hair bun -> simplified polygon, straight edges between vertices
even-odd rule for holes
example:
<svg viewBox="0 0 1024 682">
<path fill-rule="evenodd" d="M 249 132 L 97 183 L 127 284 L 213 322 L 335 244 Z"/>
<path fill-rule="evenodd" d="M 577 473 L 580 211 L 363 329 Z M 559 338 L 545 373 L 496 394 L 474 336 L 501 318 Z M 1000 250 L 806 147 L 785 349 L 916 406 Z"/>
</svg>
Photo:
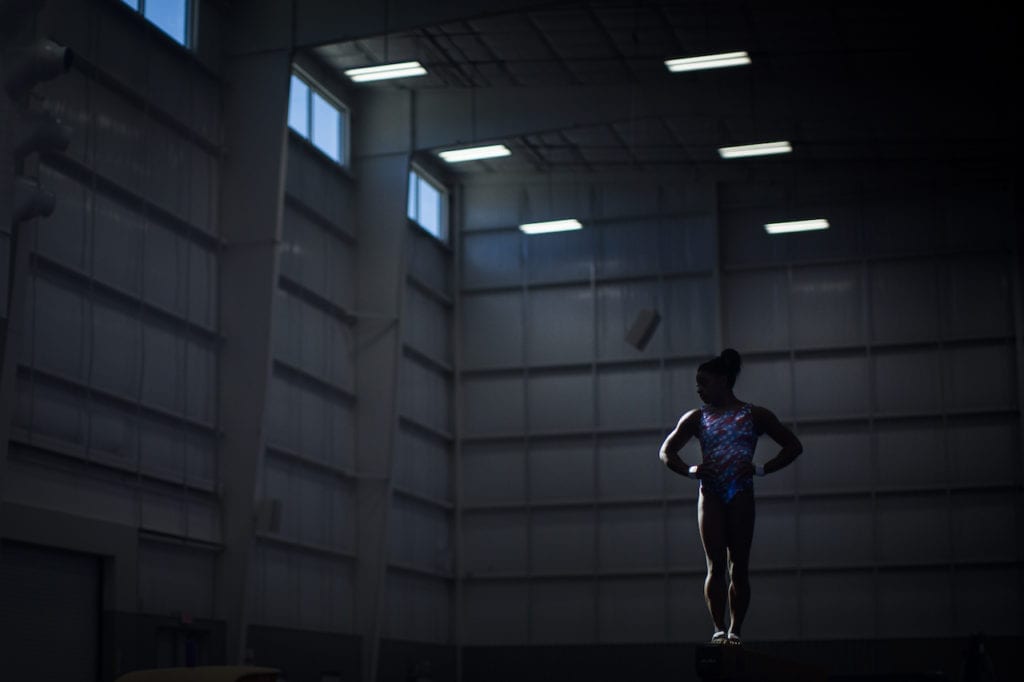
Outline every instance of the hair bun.
<svg viewBox="0 0 1024 682">
<path fill-rule="evenodd" d="M 738 374 L 742 365 L 742 359 L 738 351 L 732 348 L 728 348 L 719 353 L 722 360 L 730 369 L 734 376 Z"/>
</svg>

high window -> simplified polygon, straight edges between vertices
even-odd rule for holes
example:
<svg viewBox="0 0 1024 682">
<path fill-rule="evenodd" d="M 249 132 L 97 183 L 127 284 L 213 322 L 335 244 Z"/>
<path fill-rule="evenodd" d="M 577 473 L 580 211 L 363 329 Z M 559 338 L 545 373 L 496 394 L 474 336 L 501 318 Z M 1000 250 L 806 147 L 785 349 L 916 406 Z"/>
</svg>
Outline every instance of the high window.
<svg viewBox="0 0 1024 682">
<path fill-rule="evenodd" d="M 290 82 L 288 122 L 289 127 L 299 135 L 308 140 L 319 150 L 340 165 L 347 166 L 348 127 L 348 112 L 347 108 L 316 85 L 305 74 L 293 73 Z"/>
<path fill-rule="evenodd" d="M 186 47 L 191 46 L 192 4 L 191 0 L 122 0 L 123 3 L 138 12 L 150 22 L 178 43 Z"/>
<path fill-rule="evenodd" d="M 409 174 L 408 203 L 407 216 L 441 241 L 448 241 L 448 229 L 447 192 L 442 184 L 414 167 Z"/>
</svg>

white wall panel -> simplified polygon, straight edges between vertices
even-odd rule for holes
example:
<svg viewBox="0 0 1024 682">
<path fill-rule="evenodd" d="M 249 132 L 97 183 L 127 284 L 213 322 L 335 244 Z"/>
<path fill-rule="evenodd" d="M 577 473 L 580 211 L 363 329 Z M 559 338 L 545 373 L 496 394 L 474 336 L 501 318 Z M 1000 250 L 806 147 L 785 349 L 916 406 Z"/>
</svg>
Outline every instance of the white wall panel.
<svg viewBox="0 0 1024 682">
<path fill-rule="evenodd" d="M 37 366 L 65 377 L 85 382 L 88 365 L 88 351 L 92 336 L 87 330 L 86 324 L 91 308 L 85 298 L 68 282 L 43 276 L 36 276 L 30 280 L 27 309 L 31 309 L 28 330 L 30 335 L 22 349 L 22 361 L 31 366 Z"/>
<path fill-rule="evenodd" d="M 622 219 L 603 224 L 597 232 L 599 257 L 596 261 L 596 274 L 600 277 L 648 276 L 660 267 L 662 251 L 660 219 Z"/>
<path fill-rule="evenodd" d="M 541 374 L 530 374 L 527 385 L 529 429 L 532 433 L 549 431 L 554 432 L 591 428 L 595 425 L 594 412 L 595 388 L 593 378 L 590 372 L 560 371 Z"/>
<path fill-rule="evenodd" d="M 84 443 L 89 426 L 85 406 L 85 399 L 83 395 L 46 383 L 23 380 L 18 383 L 19 407 L 17 414 L 17 425 L 26 430 L 72 443 Z"/>
<path fill-rule="evenodd" d="M 799 557 L 801 566 L 823 566 L 836 567 L 869 565 L 873 558 L 873 526 L 871 498 L 858 496 L 833 499 L 813 498 L 800 501 L 798 522 L 799 534 Z"/>
<path fill-rule="evenodd" d="M 666 584 L 664 578 L 644 578 L 646 579 L 604 580 L 599 583 L 598 610 L 600 616 L 598 641 L 612 643 L 642 643 L 663 641 L 666 635 L 667 625 Z"/>
<path fill-rule="evenodd" d="M 38 221 L 34 230 L 34 251 L 81 272 L 88 272 L 91 234 L 87 229 L 89 217 L 86 209 L 94 203 L 87 188 L 77 181 L 41 162 L 39 168 L 40 184 L 59 197 L 53 212 L 47 219 Z"/>
<path fill-rule="evenodd" d="M 661 304 L 657 282 L 624 282 L 597 286 L 597 357 L 602 360 L 639 358 L 646 355 L 655 357 L 663 353 L 667 334 L 663 328 L 657 329 L 650 339 L 646 348 L 642 351 L 627 342 L 625 337 L 642 309 L 655 309 L 663 317 L 680 311 Z"/>
<path fill-rule="evenodd" d="M 794 573 L 755 574 L 751 579 L 751 606 L 743 627 L 744 639 L 763 641 L 782 641 L 798 639 L 802 634 L 800 626 L 800 580 Z M 706 616 L 707 632 L 702 639 L 711 637 L 710 618 Z M 807 636 L 813 637 L 813 633 L 806 633 Z"/>
<path fill-rule="evenodd" d="M 151 172 L 144 162 L 144 155 L 149 141 L 147 137 L 147 123 L 141 111 L 110 90 L 93 82 L 89 86 L 89 95 L 92 106 L 92 129 L 87 132 L 93 135 L 91 155 L 92 166 L 96 172 L 138 195 L 144 195 L 146 180 Z"/>
<path fill-rule="evenodd" d="M 410 224 L 412 236 L 410 247 L 407 253 L 406 266 L 408 274 L 430 287 L 434 291 L 447 296 L 451 294 L 451 257 L 449 247 L 427 231 L 422 229 L 418 225 Z"/>
<path fill-rule="evenodd" d="M 51 458 L 11 444 L 5 472 L 4 501 L 36 508 L 45 502 L 46 508 L 77 516 L 129 525 L 137 524 L 138 510 L 138 496 L 128 475 L 112 472 L 103 472 L 73 464 L 59 464 Z"/>
<path fill-rule="evenodd" d="M 701 403 L 696 391 L 696 372 L 699 362 L 675 362 L 665 365 L 663 372 L 664 409 L 660 419 L 664 429 L 663 438 L 674 428 L 679 419 L 686 411 L 699 407 Z"/>
<path fill-rule="evenodd" d="M 598 426 L 602 428 L 625 428 L 648 427 L 659 424 L 659 415 L 661 404 L 661 385 L 662 377 L 656 368 L 637 368 L 635 369 L 602 369 L 597 377 Z"/>
<path fill-rule="evenodd" d="M 354 573 L 351 562 L 337 558 L 303 553 L 294 558 L 295 568 L 298 578 L 298 597 L 299 617 L 295 627 L 308 631 L 331 632 L 355 632 L 354 595 Z M 277 622 L 271 621 L 266 624 L 278 626 Z"/>
<path fill-rule="evenodd" d="M 187 614 L 194 618 L 213 618 L 215 554 L 176 545 L 150 542 L 139 542 L 139 607 L 141 612 L 153 614 Z"/>
<path fill-rule="evenodd" d="M 871 254 L 883 255 L 930 252 L 942 246 L 944 239 L 943 231 L 935 228 L 934 199 L 929 188 L 916 187 L 906 187 L 899 198 L 881 197 L 874 198 L 862 206 L 865 244 Z"/>
<path fill-rule="evenodd" d="M 299 283 L 304 287 L 349 310 L 353 309 L 355 297 L 353 284 L 355 271 L 354 254 L 351 246 L 331 230 L 312 220 L 293 207 L 285 206 L 282 240 L 280 250 L 280 273 Z"/>
<path fill-rule="evenodd" d="M 669 579 L 668 613 L 669 623 L 669 639 L 673 642 L 705 642 L 711 639 L 713 629 L 703 595 L 704 585 L 704 576 L 674 576 Z"/>
<path fill-rule="evenodd" d="M 770 409 L 782 421 L 790 420 L 794 417 L 792 405 L 794 398 L 793 379 L 791 375 L 791 368 L 789 359 L 756 359 L 752 358 L 744 362 L 733 391 L 745 401 Z M 694 373 L 689 389 L 695 394 L 696 381 Z M 807 397 L 806 401 L 812 401 L 813 397 Z M 798 414 L 806 414 L 799 410 Z"/>
<path fill-rule="evenodd" d="M 790 305 L 792 342 L 795 347 L 828 347 L 863 343 L 866 337 L 863 321 L 863 291 L 861 265 L 799 267 L 793 270 L 790 294 L 791 300 Z"/>
<path fill-rule="evenodd" d="M 120 289 L 138 295 L 141 283 L 141 257 L 143 233 L 145 219 L 137 213 L 102 195 L 96 195 L 94 211 L 91 217 L 93 236 L 93 257 L 92 270 L 94 277 Z"/>
<path fill-rule="evenodd" d="M 902 497 L 882 497 L 877 500 L 875 535 L 877 544 L 877 561 L 885 563 L 948 562 L 951 557 L 950 521 L 951 517 L 950 501 L 944 493 L 929 493 Z"/>
<path fill-rule="evenodd" d="M 798 563 L 798 525 L 800 508 L 794 500 L 784 499 L 758 499 L 756 503 L 756 514 L 754 540 L 752 546 L 752 564 L 760 569 L 777 568 L 790 568 Z"/>
<path fill-rule="evenodd" d="M 189 213 L 185 217 L 188 222 L 207 233 L 216 234 L 219 226 L 219 207 L 220 183 L 217 158 L 199 147 L 192 146 L 190 150 L 191 156 L 188 178 L 188 205 Z M 214 114 L 211 118 L 220 118 Z M 219 91 L 216 95 L 219 99 Z M 216 132 L 212 130 L 208 133 Z"/>
<path fill-rule="evenodd" d="M 186 464 L 186 432 L 181 425 L 160 418 L 144 417 L 138 420 L 139 436 L 139 466 L 145 472 L 176 481 L 184 480 Z"/>
<path fill-rule="evenodd" d="M 861 639 L 875 630 L 875 603 L 874 580 L 870 572 L 830 572 L 808 573 L 801 576 L 801 620 L 802 630 L 817 639 Z"/>
<path fill-rule="evenodd" d="M 527 514 L 523 511 L 496 511 L 492 512 L 474 512 L 463 519 L 463 569 L 469 574 L 482 575 L 498 573 L 519 573 L 527 571 Z"/>
<path fill-rule="evenodd" d="M 662 303 L 663 317 L 663 329 L 655 333 L 665 335 L 665 351 L 672 355 L 692 355 L 696 354 L 715 355 L 721 350 L 714 348 L 718 325 L 715 304 L 716 295 L 714 281 L 708 277 L 669 279 L 664 284 Z"/>
<path fill-rule="evenodd" d="M 530 631 L 533 641 L 548 644 L 576 644 L 593 642 L 595 638 L 596 609 L 594 587 L 589 581 L 585 582 L 557 580 L 535 580 L 531 586 L 531 616 Z"/>
<path fill-rule="evenodd" d="M 698 526 L 697 503 L 695 501 L 686 503 L 675 503 L 668 506 L 666 514 L 667 532 L 666 536 L 668 564 L 672 569 L 684 571 L 704 571 L 706 567 L 706 558 Z M 685 481 L 693 486 L 687 486 L 689 494 L 697 496 L 697 483 Z"/>
<path fill-rule="evenodd" d="M 929 259 L 907 261 L 884 261 L 871 263 L 869 267 L 872 341 L 876 343 L 887 343 L 911 341 L 926 341 L 936 338 L 939 332 L 939 300 L 937 263 Z"/>
<path fill-rule="evenodd" d="M 307 544 L 330 547 L 345 551 L 352 551 L 355 545 L 355 496 L 350 484 L 328 473 L 322 473 L 299 463 L 287 461 L 273 456 L 268 456 L 264 465 L 262 492 L 264 499 L 281 499 L 280 532 L 282 536 Z"/>
<path fill-rule="evenodd" d="M 661 439 L 644 436 L 600 436 L 597 445 L 597 493 L 599 499 L 611 499 L 624 497 L 657 498 L 667 489 L 676 489 L 669 480 L 670 473 L 657 457 Z M 667 482 L 671 488 L 665 488 Z"/>
<path fill-rule="evenodd" d="M 136 413 L 126 411 L 117 406 L 94 400 L 88 407 L 88 432 L 89 446 L 96 456 L 123 466 L 136 467 L 140 440 L 138 431 L 140 427 Z M 41 428 L 39 432 L 46 433 Z"/>
<path fill-rule="evenodd" d="M 435 299 L 429 297 L 414 287 L 407 287 L 403 324 L 403 331 L 406 342 L 432 359 L 447 363 L 451 363 L 451 321 L 446 307 Z"/>
<path fill-rule="evenodd" d="M 874 482 L 874 464 L 871 446 L 871 434 L 865 426 L 851 426 L 853 427 L 805 430 L 800 433 L 799 437 L 804 447 L 804 451 L 794 464 L 802 493 L 827 491 L 870 490 Z M 766 459 L 774 456 L 773 450 L 781 449 L 768 435 L 761 438 Z M 760 490 L 762 480 L 757 480 L 757 485 Z M 764 461 L 756 457 L 754 461 Z"/>
<path fill-rule="evenodd" d="M 951 632 L 953 627 L 950 576 L 948 569 L 938 570 L 911 570 L 879 573 L 877 580 L 877 596 L 878 636 L 885 638 L 892 637 L 911 637 L 916 638 L 944 636 Z"/>
<path fill-rule="evenodd" d="M 688 272 L 707 272 L 717 260 L 717 238 L 715 233 L 717 229 L 709 203 L 713 200 L 713 190 L 701 188 L 705 191 L 696 201 L 696 206 L 680 207 L 692 211 L 696 211 L 696 215 L 662 217 L 662 230 L 663 250 L 661 256 L 661 264 L 663 272 L 671 273 Z M 685 197 L 686 191 L 680 192 L 673 188 L 666 193 L 669 205 L 676 199 L 694 203 L 692 197 Z"/>
<path fill-rule="evenodd" d="M 465 229 L 469 231 L 488 230 L 519 225 L 522 217 L 522 197 L 520 187 L 504 182 L 499 184 L 468 184 L 464 186 L 464 215 Z"/>
<path fill-rule="evenodd" d="M 401 414 L 409 417 L 422 424 L 444 433 L 450 433 L 452 429 L 452 418 L 451 411 L 452 393 L 450 377 L 447 372 L 441 372 L 431 367 L 426 367 L 418 361 L 408 357 L 403 357 L 400 372 L 400 406 Z"/>
<path fill-rule="evenodd" d="M 942 385 L 941 353 L 937 348 L 924 349 L 881 351 L 873 357 L 874 387 L 873 405 L 878 413 L 890 415 L 936 413 L 942 410 Z"/>
<path fill-rule="evenodd" d="M 524 449 L 521 443 L 501 443 L 476 443 L 463 445 L 461 461 L 462 473 L 462 490 L 463 502 L 469 505 L 491 503 L 524 502 L 526 498 L 526 482 Z"/>
<path fill-rule="evenodd" d="M 301 619 L 299 594 L 300 586 L 300 574 L 298 568 L 299 556 L 290 550 L 280 547 L 257 542 L 254 552 L 255 580 L 253 600 L 254 605 L 253 623 L 295 628 L 299 625 Z"/>
<path fill-rule="evenodd" d="M 321 154 L 313 150 L 293 132 L 289 132 L 288 156 L 286 167 L 286 191 L 326 220 L 351 234 L 357 232 L 353 224 L 354 208 L 354 191 L 352 183 L 341 180 L 336 166 L 332 163 L 325 162 Z"/>
<path fill-rule="evenodd" d="M 522 294 L 507 293 L 465 294 L 461 301 L 462 334 L 462 365 L 467 369 L 518 366 L 523 363 L 523 340 L 524 330 Z"/>
<path fill-rule="evenodd" d="M 950 480 L 955 484 L 965 485 L 1004 484 L 1013 481 L 1019 481 L 1020 445 L 1019 423 L 1015 417 L 977 417 L 969 420 L 958 420 L 950 424 L 947 432 L 948 450 L 951 463 Z"/>
<path fill-rule="evenodd" d="M 981 246 L 1009 248 L 1008 239 L 1010 235 L 1008 227 L 1014 224 L 1014 206 L 1012 189 L 1007 186 L 1007 179 L 984 177 L 957 179 L 951 182 L 943 196 L 942 216 L 948 244 L 954 249 L 967 250 Z"/>
<path fill-rule="evenodd" d="M 526 644 L 530 605 L 528 584 L 524 582 L 467 582 L 464 588 L 464 643 L 470 646 Z"/>
<path fill-rule="evenodd" d="M 589 439 L 557 439 L 533 442 L 529 445 L 528 458 L 530 499 L 535 501 L 577 499 L 587 500 L 593 499 L 594 489 L 593 442 Z"/>
<path fill-rule="evenodd" d="M 586 362 L 594 356 L 594 301 L 592 289 L 582 287 L 568 287 L 555 289 L 544 289 L 530 292 L 527 303 L 526 335 L 527 341 L 527 361 L 532 364 Z"/>
<path fill-rule="evenodd" d="M 526 278 L 529 283 L 551 283 L 578 280 L 587 280 L 591 277 L 597 230 L 585 228 L 581 230 L 535 235 L 526 238 L 524 244 Z"/>
<path fill-rule="evenodd" d="M 877 487 L 881 490 L 893 490 L 940 486 L 945 485 L 948 480 L 944 442 L 940 422 L 930 420 L 926 422 L 889 424 L 881 423 L 876 426 L 874 436 L 877 446 Z"/>
<path fill-rule="evenodd" d="M 188 273 L 190 269 L 190 257 L 192 253 L 189 242 L 167 227 L 155 221 L 149 221 L 144 239 L 143 256 L 145 267 L 143 271 L 143 288 L 146 300 L 183 318 L 187 318 L 190 312 Z"/>
<path fill-rule="evenodd" d="M 535 572 L 561 572 L 588 573 L 594 569 L 596 539 L 594 526 L 595 518 L 593 509 L 550 509 L 536 510 L 531 514 L 530 525 L 531 557 L 531 569 Z"/>
<path fill-rule="evenodd" d="M 1021 595 L 1021 570 L 1017 568 L 983 568 L 965 569 L 957 568 L 953 576 L 953 604 L 956 626 L 959 631 L 967 633 L 982 632 L 990 636 L 1009 635 L 1019 635 L 1021 624 L 1021 614 L 1024 609 L 1024 602 Z"/>
<path fill-rule="evenodd" d="M 430 578 L 391 571 L 387 577 L 386 594 L 388 611 L 384 621 L 384 635 L 390 638 L 417 642 L 446 643 L 451 642 L 451 590 L 446 582 Z"/>
<path fill-rule="evenodd" d="M 422 494 L 436 500 L 449 501 L 453 499 L 452 491 L 451 456 L 448 443 L 405 427 L 400 427 L 397 435 L 398 447 L 394 455 L 393 481 L 396 486 Z"/>
<path fill-rule="evenodd" d="M 453 569 L 450 515 L 446 511 L 411 500 L 400 497 L 392 499 L 389 520 L 389 532 L 390 558 L 398 563 L 430 571 L 447 574 Z"/>
<path fill-rule="evenodd" d="M 1010 491 L 981 493 L 953 493 L 950 502 L 952 511 L 951 516 L 952 553 L 954 561 L 1003 561 L 1012 562 L 1017 557 L 1016 548 L 1019 524 L 1017 517 L 1017 495 Z"/>
<path fill-rule="evenodd" d="M 1001 345 L 962 347 L 945 349 L 943 353 L 943 368 L 946 391 L 947 408 L 955 410 L 990 409 L 1003 409 L 1017 405 L 1017 393 L 1015 377 L 1015 357 L 1013 345 Z"/>
<path fill-rule="evenodd" d="M 520 231 L 503 230 L 495 233 L 466 233 L 463 238 L 462 269 L 462 283 L 464 287 L 471 288 L 519 285 L 523 278 L 524 265 L 522 251 L 525 247 L 525 238 Z"/>
<path fill-rule="evenodd" d="M 517 375 L 487 377 L 472 377 L 463 379 L 462 401 L 464 433 L 468 436 L 495 434 L 522 433 L 525 426 L 524 403 L 524 383 L 522 377 Z"/>
<path fill-rule="evenodd" d="M 187 520 L 188 510 L 184 489 L 145 481 L 138 488 L 139 510 L 139 527 L 144 529 L 172 535 L 183 536 L 187 534 Z"/>
<path fill-rule="evenodd" d="M 143 360 L 141 396 L 143 402 L 177 414 L 183 414 L 185 406 L 185 359 L 186 341 L 177 331 L 163 324 L 154 322 L 145 324 L 142 329 L 142 352 Z M 103 353 L 118 354 L 123 352 L 123 348 L 132 346 L 125 343 L 115 344 L 102 344 L 102 350 L 97 349 L 96 355 Z M 98 306 L 94 306 L 94 314 L 99 310 Z"/>
<path fill-rule="evenodd" d="M 800 358 L 796 360 L 794 368 L 796 414 L 814 417 L 827 417 L 864 414 L 869 410 L 868 363 L 866 357 L 832 357 L 828 358 Z M 835 389 L 841 386 L 842 390 Z"/>
<path fill-rule="evenodd" d="M 254 553 L 253 600 L 253 624 L 318 631 L 351 632 L 355 631 L 354 598 L 355 580 L 352 565 L 347 560 L 300 553 L 265 543 L 257 543 Z"/>
<path fill-rule="evenodd" d="M 787 348 L 791 342 L 789 328 L 790 305 L 789 284 L 786 269 L 772 269 L 752 272 L 729 272 L 722 278 L 722 301 L 723 331 L 728 344 L 745 351 L 776 350 Z"/>
<path fill-rule="evenodd" d="M 665 520 L 659 509 L 648 507 L 617 507 L 601 508 L 598 519 L 599 543 L 599 567 L 604 570 L 647 570 L 664 566 L 666 561 L 666 550 L 664 546 L 665 530 Z"/>
<path fill-rule="evenodd" d="M 961 255 L 949 261 L 947 274 L 948 292 L 948 303 L 943 309 L 943 335 L 955 338 L 970 338 L 1009 335 L 1013 335 L 1012 279 L 1007 256 L 1001 253 L 997 255 Z"/>
</svg>

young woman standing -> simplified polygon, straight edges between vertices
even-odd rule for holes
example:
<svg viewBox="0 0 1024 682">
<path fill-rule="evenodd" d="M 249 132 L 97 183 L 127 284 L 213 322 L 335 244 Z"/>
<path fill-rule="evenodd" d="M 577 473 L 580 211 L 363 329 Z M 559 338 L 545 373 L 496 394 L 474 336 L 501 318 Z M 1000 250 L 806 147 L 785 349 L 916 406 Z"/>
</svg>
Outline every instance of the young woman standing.
<svg viewBox="0 0 1024 682">
<path fill-rule="evenodd" d="M 685 477 L 699 479 L 698 522 L 707 561 L 704 595 L 715 629 L 711 642 L 740 644 L 742 624 L 750 602 L 749 563 L 755 516 L 753 477 L 771 474 L 790 464 L 803 450 L 800 440 L 767 409 L 741 401 L 734 395 L 733 388 L 742 363 L 741 355 L 733 349 L 726 349 L 718 356 L 700 365 L 696 374 L 697 392 L 704 406 L 685 413 L 661 446 L 660 459 L 671 470 Z M 755 465 L 752 460 L 757 441 L 761 434 L 767 434 L 782 447 L 777 455 L 762 465 Z M 689 465 L 679 457 L 678 453 L 693 436 L 699 440 L 703 457 L 701 464 Z M 730 615 L 729 628 L 724 627 L 727 596 Z"/>
</svg>

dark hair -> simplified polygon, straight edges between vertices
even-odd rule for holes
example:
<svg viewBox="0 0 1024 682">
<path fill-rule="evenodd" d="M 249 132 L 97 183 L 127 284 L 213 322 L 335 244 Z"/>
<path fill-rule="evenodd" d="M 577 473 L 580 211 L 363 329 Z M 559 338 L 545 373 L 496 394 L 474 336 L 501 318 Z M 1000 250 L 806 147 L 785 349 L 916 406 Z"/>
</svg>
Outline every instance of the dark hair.
<svg viewBox="0 0 1024 682">
<path fill-rule="evenodd" d="M 740 354 L 735 350 L 731 348 L 727 348 L 720 353 L 720 355 L 703 363 L 698 367 L 698 371 L 704 371 L 724 376 L 727 378 L 729 388 L 732 388 L 741 369 L 742 361 Z"/>
</svg>

